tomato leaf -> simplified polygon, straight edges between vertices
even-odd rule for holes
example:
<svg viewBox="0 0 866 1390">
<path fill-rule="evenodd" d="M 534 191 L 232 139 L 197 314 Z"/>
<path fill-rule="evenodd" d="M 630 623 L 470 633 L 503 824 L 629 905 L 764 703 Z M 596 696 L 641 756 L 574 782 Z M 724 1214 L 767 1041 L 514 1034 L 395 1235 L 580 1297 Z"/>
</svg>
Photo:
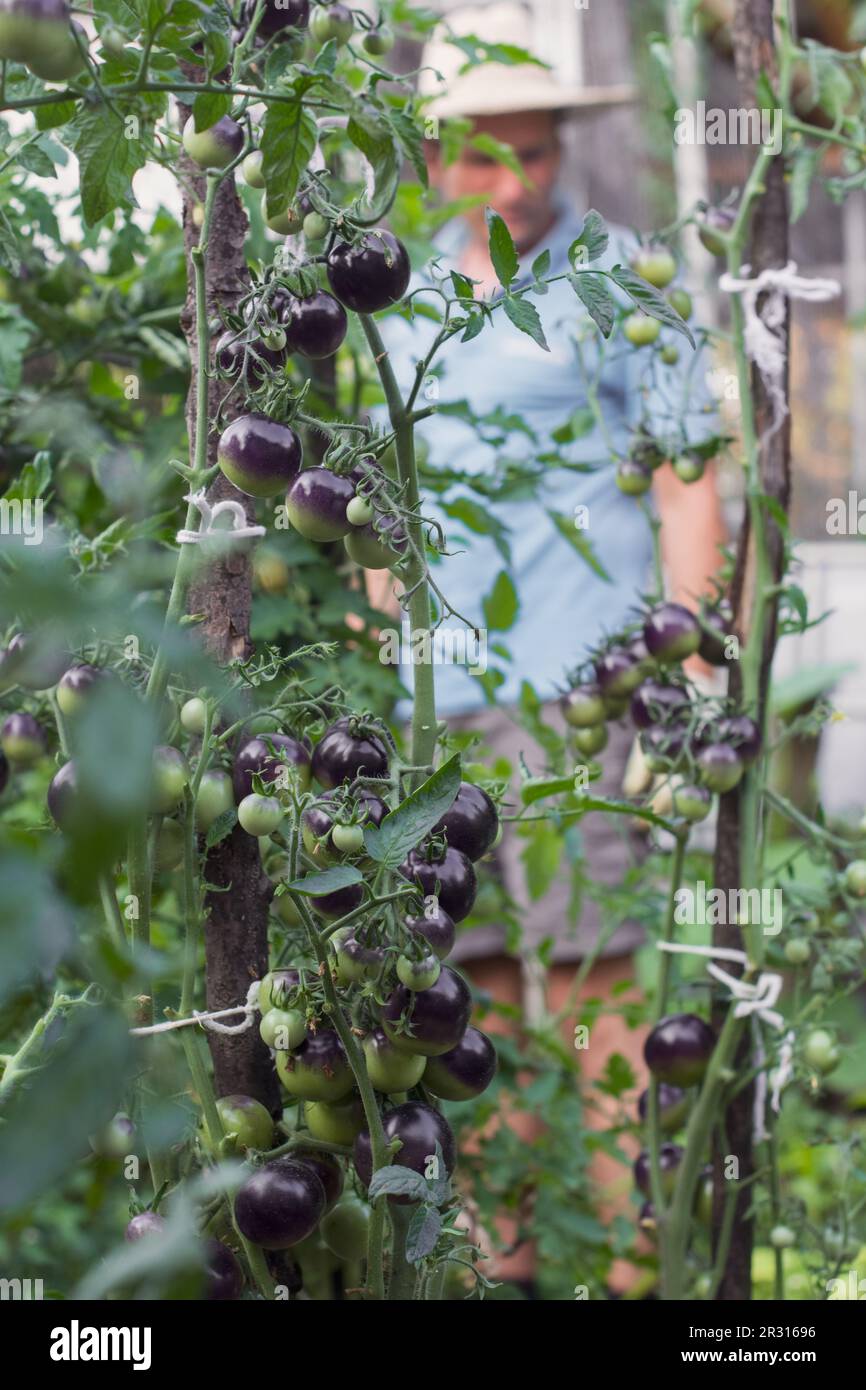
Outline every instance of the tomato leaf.
<svg viewBox="0 0 866 1390">
<path fill-rule="evenodd" d="M 516 154 L 512 145 L 503 142 L 486 132 L 482 132 L 471 137 L 468 142 L 470 146 L 490 156 L 497 162 L 508 168 L 521 182 L 527 188 L 532 187 L 531 181 Z"/>
<path fill-rule="evenodd" d="M 616 304 L 607 287 L 604 275 L 584 271 L 569 274 L 567 278 L 575 292 L 605 338 L 610 336 L 614 323 Z"/>
<path fill-rule="evenodd" d="M 399 110 L 389 111 L 389 119 L 402 153 L 410 162 L 422 186 L 426 188 L 429 183 L 428 169 L 424 155 L 423 137 L 415 121 L 406 112 Z"/>
<path fill-rule="evenodd" d="M 317 140 L 317 129 L 314 116 L 298 101 L 270 105 L 265 119 L 261 143 L 262 156 L 262 174 L 266 182 L 268 216 L 273 217 L 285 211 L 294 197 L 301 175 L 311 159 Z"/>
<path fill-rule="evenodd" d="M 147 161 L 147 148 L 140 138 L 128 138 L 126 123 L 104 105 L 82 108 L 75 121 L 74 149 L 80 164 L 80 193 L 83 217 L 87 226 L 93 226 L 118 207 L 133 208 L 137 206 L 132 187 L 132 177 Z"/>
<path fill-rule="evenodd" d="M 609 235 L 604 220 L 596 210 L 590 209 L 585 216 L 581 233 L 571 245 L 568 254 L 569 261 L 572 265 L 583 264 L 599 259 L 606 251 L 609 241 Z"/>
<path fill-rule="evenodd" d="M 483 610 L 487 628 L 505 632 L 513 627 L 519 608 L 519 599 L 513 580 L 506 570 L 502 570 L 498 575 L 489 594 L 483 598 Z"/>
<path fill-rule="evenodd" d="M 369 1185 L 368 1196 L 371 1202 L 383 1194 L 407 1196 L 417 1202 L 424 1202 L 428 1194 L 428 1185 L 423 1176 L 411 1169 L 393 1163 L 391 1166 L 379 1169 L 373 1174 Z"/>
<path fill-rule="evenodd" d="M 388 867 L 396 868 L 405 860 L 407 853 L 424 838 L 455 801 L 461 782 L 460 756 L 456 754 L 449 759 L 393 811 L 386 815 L 379 827 L 369 826 L 365 829 L 365 846 L 370 857 Z"/>
<path fill-rule="evenodd" d="M 610 576 L 596 555 L 592 544 L 584 532 L 576 526 L 574 521 L 565 515 L 548 510 L 548 515 L 560 533 L 586 562 L 596 575 L 606 582 L 612 582 Z"/>
<path fill-rule="evenodd" d="M 229 808 L 216 819 L 207 831 L 205 843 L 207 849 L 212 848 L 227 838 L 237 823 L 237 814 L 234 808 Z"/>
<path fill-rule="evenodd" d="M 194 124 L 195 130 L 199 132 L 207 129 L 229 114 L 232 106 L 232 96 L 223 93 L 203 92 L 196 96 L 193 106 Z"/>
<path fill-rule="evenodd" d="M 340 865 L 323 871 L 309 874 L 288 883 L 288 888 L 305 896 L 318 897 L 323 896 L 358 883 L 363 882 L 363 875 L 356 867 L 349 865 Z"/>
<path fill-rule="evenodd" d="M 641 277 L 628 268 L 618 265 L 612 269 L 611 277 L 629 296 L 636 305 L 652 317 L 685 336 L 692 347 L 696 347 L 694 339 L 685 322 L 664 297 L 657 290 Z"/>
<path fill-rule="evenodd" d="M 514 326 L 531 338 L 545 351 L 550 351 L 538 312 L 533 304 L 524 297 L 517 298 L 509 296 L 504 299 L 505 313 Z"/>
<path fill-rule="evenodd" d="M 405 1257 L 410 1264 L 420 1264 L 435 1248 L 442 1230 L 442 1216 L 436 1207 L 424 1202 L 417 1207 L 410 1221 L 405 1240 Z"/>
<path fill-rule="evenodd" d="M 485 211 L 488 230 L 489 250 L 493 266 L 500 283 L 504 288 L 508 288 L 515 278 L 519 265 L 519 257 L 511 233 L 501 216 L 488 206 Z"/>
<path fill-rule="evenodd" d="M 375 178 L 375 191 L 361 200 L 373 217 L 382 215 L 390 205 L 399 182 L 400 174 L 400 162 L 395 133 L 385 115 L 374 108 L 359 106 L 351 116 L 347 126 L 348 137 L 365 156 L 372 167 Z"/>
</svg>

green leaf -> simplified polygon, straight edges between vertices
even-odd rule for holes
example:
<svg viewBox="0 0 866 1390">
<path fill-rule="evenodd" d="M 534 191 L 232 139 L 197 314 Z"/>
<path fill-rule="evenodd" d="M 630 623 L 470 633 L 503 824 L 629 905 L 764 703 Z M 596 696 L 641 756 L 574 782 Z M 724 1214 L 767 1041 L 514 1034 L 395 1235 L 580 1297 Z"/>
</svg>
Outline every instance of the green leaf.
<svg viewBox="0 0 866 1390">
<path fill-rule="evenodd" d="M 484 210 L 488 228 L 489 248 L 492 263 L 500 283 L 504 288 L 508 288 L 515 278 L 519 265 L 519 257 L 511 233 L 501 216 L 489 207 Z"/>
<path fill-rule="evenodd" d="M 573 519 L 550 510 L 547 513 L 559 532 L 585 561 L 597 576 L 606 582 L 612 582 L 611 578 L 597 557 L 593 546 L 583 530 L 576 526 Z"/>
<path fill-rule="evenodd" d="M 51 454 L 49 450 L 40 450 L 35 454 L 34 458 L 26 463 L 9 485 L 3 495 L 8 499 L 33 499 L 44 496 L 48 490 L 52 481 Z"/>
<path fill-rule="evenodd" d="M 306 896 L 318 897 L 323 896 L 364 881 L 363 876 L 356 867 L 349 865 L 340 865 L 317 873 L 308 874 L 301 878 L 289 882 L 287 886 L 291 889 Z"/>
<path fill-rule="evenodd" d="M 520 856 L 525 867 L 527 890 L 532 901 L 536 901 L 548 891 L 558 870 L 564 842 L 558 832 L 544 820 L 533 825 L 531 838 Z"/>
<path fill-rule="evenodd" d="M 629 296 L 635 304 L 651 316 L 685 336 L 693 348 L 696 346 L 691 332 L 684 321 L 658 291 L 646 281 L 628 268 L 617 265 L 612 270 L 611 277 Z"/>
<path fill-rule="evenodd" d="M 811 146 L 803 145 L 796 151 L 790 169 L 790 219 L 792 225 L 798 221 L 807 209 L 809 198 L 809 190 L 823 152 L 824 146 Z"/>
<path fill-rule="evenodd" d="M 489 156 L 497 162 L 507 167 L 521 182 L 527 188 L 532 188 L 532 182 L 516 154 L 512 145 L 503 142 L 486 132 L 482 132 L 471 137 L 468 142 L 470 146 Z"/>
<path fill-rule="evenodd" d="M 16 152 L 16 158 L 18 163 L 31 172 L 42 177 L 56 177 L 56 164 L 39 140 L 26 143 Z"/>
<path fill-rule="evenodd" d="M 562 795 L 574 791 L 574 775 L 566 777 L 550 778 L 531 778 L 522 784 L 520 790 L 521 799 L 524 805 L 530 805 L 539 800 L 556 795 Z"/>
<path fill-rule="evenodd" d="M 584 437 L 592 432 L 596 424 L 595 417 L 591 409 L 587 407 L 578 407 L 562 425 L 555 428 L 551 433 L 551 437 L 557 444 L 567 444 Z"/>
<path fill-rule="evenodd" d="M 216 819 L 207 831 L 205 843 L 207 849 L 211 849 L 224 840 L 229 836 L 237 823 L 237 814 L 234 808 L 229 808 Z"/>
<path fill-rule="evenodd" d="M 69 123 L 74 117 L 78 108 L 76 101 L 70 100 L 37 107 L 34 111 L 38 130 L 47 130 Z"/>
<path fill-rule="evenodd" d="M 802 712 L 821 696 L 828 696 L 839 681 L 856 669 L 856 663 L 829 663 L 798 670 L 788 676 L 773 682 L 770 690 L 769 703 L 771 711 L 783 719 L 790 719 Z"/>
<path fill-rule="evenodd" d="M 0 264 L 14 275 L 18 274 L 21 264 L 19 252 L 19 244 L 14 229 L 0 208 Z"/>
<path fill-rule="evenodd" d="M 531 338 L 540 347 L 546 351 L 550 351 L 543 329 L 540 317 L 534 305 L 524 297 L 517 297 L 507 296 L 504 301 L 505 314 L 514 326 Z"/>
<path fill-rule="evenodd" d="M 317 54 L 313 66 L 313 72 L 322 73 L 332 77 L 335 71 L 338 57 L 338 46 L 335 40 L 329 39 L 322 47 Z"/>
<path fill-rule="evenodd" d="M 410 1264 L 419 1264 L 435 1250 L 442 1228 L 442 1217 L 437 1208 L 428 1203 L 422 1203 L 417 1206 L 410 1221 L 405 1240 L 405 1257 Z"/>
<path fill-rule="evenodd" d="M 230 95 L 217 92 L 203 92 L 196 96 L 193 105 L 193 113 L 196 132 L 207 130 L 230 112 L 232 107 L 232 99 Z"/>
<path fill-rule="evenodd" d="M 17 390 L 21 382 L 24 351 L 31 337 L 36 331 L 34 325 L 28 320 L 13 306 L 0 302 L 0 385 L 13 392 Z"/>
<path fill-rule="evenodd" d="M 414 1202 L 423 1202 L 428 1194 L 428 1183 L 420 1173 L 395 1163 L 374 1173 L 369 1184 L 368 1197 L 371 1202 L 383 1194 L 407 1196 Z"/>
<path fill-rule="evenodd" d="M 489 509 L 467 497 L 462 497 L 443 505 L 443 509 L 447 515 L 462 523 L 475 534 L 491 536 L 504 560 L 510 562 L 511 552 L 507 529 L 495 518 Z"/>
<path fill-rule="evenodd" d="M 546 248 L 532 263 L 532 274 L 535 279 L 540 280 L 549 273 L 551 265 L 551 252 Z"/>
<path fill-rule="evenodd" d="M 519 599 L 512 578 L 504 569 L 498 575 L 489 594 L 483 598 L 483 610 L 486 624 L 489 629 L 500 631 L 507 631 L 514 625 L 519 608 Z"/>
<path fill-rule="evenodd" d="M 75 944 L 74 924 L 68 909 L 57 893 L 49 871 L 20 849 L 0 857 L 0 1005 L 4 1005 L 29 986 L 51 978 L 64 955 Z"/>
<path fill-rule="evenodd" d="M 147 161 L 147 149 L 139 138 L 127 138 L 127 124 L 105 106 L 84 108 L 75 119 L 74 149 L 80 164 L 80 192 L 83 216 L 86 225 L 92 227 L 118 207 L 132 208 L 137 206 L 132 189 L 132 177 Z"/>
<path fill-rule="evenodd" d="M 380 826 L 367 826 L 364 835 L 367 852 L 375 861 L 391 868 L 397 868 L 405 859 L 410 850 L 419 844 L 450 807 L 456 798 L 461 782 L 460 756 L 455 754 L 448 760 L 394 810 L 385 816 Z"/>
<path fill-rule="evenodd" d="M 190 369 L 189 352 L 185 341 L 164 329 L 154 328 L 149 325 L 139 325 L 137 332 L 140 339 L 157 358 L 173 369 L 185 373 Z"/>
<path fill-rule="evenodd" d="M 571 245 L 568 253 L 569 261 L 572 265 L 583 264 L 599 259 L 606 251 L 609 241 L 609 235 L 604 220 L 596 210 L 590 209 L 585 216 L 581 233 Z"/>
<path fill-rule="evenodd" d="M 385 114 L 373 108 L 359 106 L 350 117 L 347 127 L 348 137 L 365 156 L 371 165 L 375 176 L 375 191 L 372 197 L 363 200 L 372 217 L 383 215 L 393 200 L 400 178 L 400 163 L 395 133 Z"/>
<path fill-rule="evenodd" d="M 610 336 L 614 324 L 616 304 L 607 286 L 605 277 L 599 274 L 585 271 L 568 274 L 568 281 L 605 338 Z"/>
<path fill-rule="evenodd" d="M 311 159 L 317 140 L 317 129 L 314 116 L 298 102 L 273 103 L 268 109 L 263 128 L 261 144 L 262 156 L 262 174 L 266 183 L 268 216 L 275 216 L 285 211 L 294 197 L 302 174 Z"/>
<path fill-rule="evenodd" d="M 454 269 L 450 276 L 455 293 L 460 300 L 466 299 L 474 301 L 474 285 L 472 281 L 464 275 Z"/>
<path fill-rule="evenodd" d="M 50 1063 L 28 1077 L 26 1085 L 14 1090 L 11 1101 L 4 1109 L 4 1123 L 0 1129 L 0 1211 L 18 1210 L 57 1183 L 67 1179 L 88 1148 L 88 1136 L 97 1131 L 122 1107 L 123 1091 L 132 1070 L 134 1047 L 124 1015 L 105 1006 L 81 1006 L 65 1029 L 60 1043 L 51 1050 Z M 50 1116 L 50 1143 L 42 1140 Z"/>
<path fill-rule="evenodd" d="M 429 177 L 424 151 L 423 136 L 416 122 L 405 111 L 393 110 L 389 112 L 389 119 L 404 157 L 410 161 L 419 181 L 424 188 L 428 187 Z"/>
</svg>

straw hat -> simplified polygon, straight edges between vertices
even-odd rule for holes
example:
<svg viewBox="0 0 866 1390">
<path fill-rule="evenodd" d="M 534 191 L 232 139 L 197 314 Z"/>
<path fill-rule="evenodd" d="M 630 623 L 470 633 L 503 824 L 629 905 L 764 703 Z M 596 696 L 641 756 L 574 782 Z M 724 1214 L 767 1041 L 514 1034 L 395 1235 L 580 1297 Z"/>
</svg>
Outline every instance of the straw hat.
<svg viewBox="0 0 866 1390">
<path fill-rule="evenodd" d="M 439 118 L 495 115 L 534 110 L 561 110 L 610 106 L 634 101 L 635 88 L 626 84 L 603 87 L 592 87 L 561 83 L 551 69 L 529 64 L 511 65 L 486 62 L 461 72 L 468 60 L 460 48 L 447 41 L 449 32 L 462 36 L 473 34 L 487 44 L 509 44 L 534 52 L 532 16 L 523 3 L 508 2 L 469 6 L 449 12 L 423 51 L 418 91 L 427 101 L 426 112 Z"/>
</svg>

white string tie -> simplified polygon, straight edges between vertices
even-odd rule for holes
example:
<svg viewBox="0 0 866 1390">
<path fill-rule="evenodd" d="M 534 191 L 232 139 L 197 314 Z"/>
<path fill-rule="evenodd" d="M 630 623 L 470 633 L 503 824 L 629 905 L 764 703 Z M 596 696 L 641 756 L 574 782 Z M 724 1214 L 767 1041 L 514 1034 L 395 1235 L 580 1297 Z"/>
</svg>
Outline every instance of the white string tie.
<svg viewBox="0 0 866 1390">
<path fill-rule="evenodd" d="M 258 1005 L 259 981 L 255 981 L 250 985 L 245 1004 L 221 1010 L 205 1012 L 194 1011 L 191 1017 L 173 1020 L 149 1026 L 130 1029 L 130 1034 L 137 1036 L 153 1035 L 196 1024 L 200 1024 L 210 1031 L 226 1035 L 239 1035 L 251 1028 Z M 239 1013 L 245 1014 L 243 1020 L 236 1024 L 225 1024 L 217 1021 Z"/>
<path fill-rule="evenodd" d="M 786 312 L 786 298 L 822 303 L 841 294 L 841 285 L 835 280 L 815 278 L 811 279 L 798 275 L 796 263 L 790 260 L 784 268 L 767 268 L 754 278 L 740 278 L 725 272 L 719 280 L 719 289 L 726 293 L 741 294 L 745 319 L 744 340 L 747 356 L 757 367 L 773 404 L 773 422 L 762 438 L 762 443 L 776 433 L 788 413 L 783 383 L 786 364 L 784 328 Z M 768 295 L 759 315 L 757 301 L 761 294 Z M 743 265 L 743 277 L 750 277 L 751 266 Z"/>
<path fill-rule="evenodd" d="M 730 990 L 732 998 L 737 1000 L 734 1010 L 735 1017 L 751 1016 L 780 1031 L 784 1026 L 784 1017 L 774 1008 L 783 988 L 783 976 L 774 972 L 762 972 L 753 984 L 734 977 L 713 962 L 713 957 L 748 965 L 748 957 L 745 952 L 733 948 L 707 947 L 665 942 L 657 942 L 658 949 L 678 953 L 692 954 L 711 958 L 707 966 L 708 973 Z M 757 1071 L 753 1115 L 753 1136 L 756 1144 L 768 1138 L 765 1123 L 767 1092 L 767 1076 L 763 1068 L 765 1054 L 759 1029 L 754 1028 Z M 771 1099 L 772 1110 L 778 1114 L 781 1106 L 781 1092 L 792 1076 L 794 1032 L 789 1030 L 781 1042 L 778 1064 L 775 1070 Z"/>
<path fill-rule="evenodd" d="M 236 500 L 225 499 L 212 505 L 208 502 L 205 489 L 198 492 L 188 494 L 184 500 L 196 507 L 202 517 L 198 531 L 183 529 L 176 534 L 177 544 L 197 544 L 212 537 L 223 539 L 240 539 L 260 537 L 266 535 L 266 527 L 248 524 L 245 510 L 243 504 Z M 228 530 L 214 527 L 214 522 L 220 515 L 232 515 L 232 525 Z"/>
</svg>

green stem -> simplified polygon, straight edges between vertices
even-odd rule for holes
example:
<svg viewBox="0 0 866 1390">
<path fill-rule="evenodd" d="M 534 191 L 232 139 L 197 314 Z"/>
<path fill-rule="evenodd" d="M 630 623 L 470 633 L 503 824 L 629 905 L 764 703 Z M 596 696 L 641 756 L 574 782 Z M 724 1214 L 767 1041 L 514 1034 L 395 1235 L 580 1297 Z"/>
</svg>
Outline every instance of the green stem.
<svg viewBox="0 0 866 1390">
<path fill-rule="evenodd" d="M 392 1262 L 388 1296 L 389 1301 L 411 1301 L 414 1297 L 417 1278 L 417 1269 L 406 1259 L 405 1252 L 406 1236 L 416 1208 L 414 1204 L 408 1206 L 394 1205 L 390 1213 L 393 1236 L 392 1245 Z"/>
<path fill-rule="evenodd" d="M 99 876 L 99 890 L 109 936 L 115 946 L 121 953 L 125 953 L 127 944 L 125 929 L 114 889 L 107 875 L 103 874 Z"/>
</svg>

